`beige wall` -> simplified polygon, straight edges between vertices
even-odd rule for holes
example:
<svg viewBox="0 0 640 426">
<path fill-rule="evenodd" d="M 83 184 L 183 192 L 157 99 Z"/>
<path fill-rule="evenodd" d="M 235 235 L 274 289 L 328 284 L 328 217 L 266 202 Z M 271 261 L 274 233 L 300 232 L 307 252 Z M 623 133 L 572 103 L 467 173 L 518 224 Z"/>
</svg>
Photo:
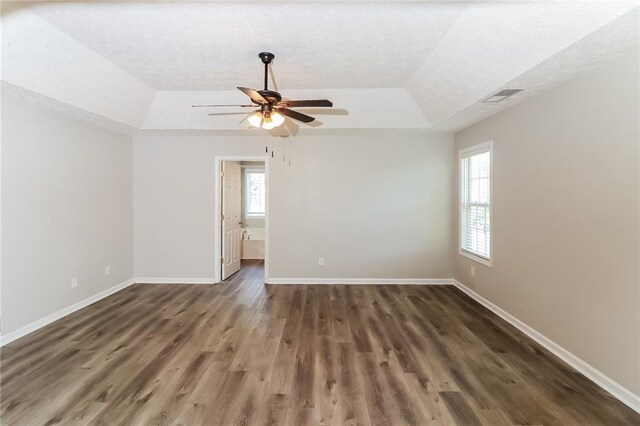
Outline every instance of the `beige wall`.
<svg viewBox="0 0 640 426">
<path fill-rule="evenodd" d="M 635 393 L 640 395 L 640 305 L 639 114 L 638 55 L 636 51 L 485 120 L 455 135 L 455 151 L 492 139 L 494 144 L 493 221 L 493 268 L 488 268 L 455 253 L 455 278 L 559 344 Z M 470 275 L 470 266 L 475 266 L 476 277 Z"/>
<path fill-rule="evenodd" d="M 275 149 L 276 155 L 270 162 L 270 278 L 449 278 L 452 274 L 451 252 L 452 136 L 435 134 L 388 136 L 313 136 L 284 140 L 267 137 L 141 136 L 134 137 L 134 165 L 135 275 L 141 277 L 212 278 L 214 273 L 214 159 L 216 155 L 264 155 L 266 142 Z M 291 155 L 292 164 L 289 168 L 282 160 L 282 154 Z M 324 267 L 318 266 L 318 256 L 327 259 Z"/>
<path fill-rule="evenodd" d="M 2 332 L 7 333 L 132 278 L 133 267 L 132 263 L 132 150 L 131 137 L 112 132 L 53 113 L 7 93 L 2 93 Z M 78 276 L 78 287 L 71 289 L 71 279 Z M 111 265 L 111 275 L 104 275 L 105 265 Z"/>
</svg>

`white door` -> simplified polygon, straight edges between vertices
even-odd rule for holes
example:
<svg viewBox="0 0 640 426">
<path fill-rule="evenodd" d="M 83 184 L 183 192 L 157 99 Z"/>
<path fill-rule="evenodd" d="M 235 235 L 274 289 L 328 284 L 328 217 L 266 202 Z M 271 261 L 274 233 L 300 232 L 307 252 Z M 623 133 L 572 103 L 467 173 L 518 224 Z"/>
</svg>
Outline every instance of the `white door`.
<svg viewBox="0 0 640 426">
<path fill-rule="evenodd" d="M 228 162 L 224 161 L 222 165 L 223 176 L 222 177 L 222 270 L 222 280 L 226 279 L 240 269 L 241 257 L 240 253 L 241 241 L 241 168 L 238 162 Z"/>
</svg>

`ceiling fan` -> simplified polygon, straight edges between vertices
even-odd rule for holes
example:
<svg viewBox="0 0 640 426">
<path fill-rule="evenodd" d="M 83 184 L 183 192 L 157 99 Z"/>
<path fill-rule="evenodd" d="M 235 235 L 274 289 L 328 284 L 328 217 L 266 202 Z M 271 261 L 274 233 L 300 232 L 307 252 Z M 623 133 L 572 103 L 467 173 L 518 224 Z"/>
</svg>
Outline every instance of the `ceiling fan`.
<svg viewBox="0 0 640 426">
<path fill-rule="evenodd" d="M 259 109 L 248 114 L 241 122 L 248 118 L 249 123 L 255 127 L 261 127 L 266 130 L 270 130 L 283 124 L 286 117 L 306 123 L 314 122 L 315 118 L 305 114 L 295 111 L 289 108 L 302 107 L 332 107 L 333 103 L 327 99 L 311 100 L 293 100 L 283 99 L 280 93 L 268 89 L 268 69 L 275 55 L 269 52 L 261 52 L 258 56 L 264 65 L 264 90 L 259 90 L 243 87 L 236 87 L 248 96 L 254 104 L 226 105 L 194 105 L 191 107 L 233 107 L 254 108 L 259 107 Z"/>
</svg>

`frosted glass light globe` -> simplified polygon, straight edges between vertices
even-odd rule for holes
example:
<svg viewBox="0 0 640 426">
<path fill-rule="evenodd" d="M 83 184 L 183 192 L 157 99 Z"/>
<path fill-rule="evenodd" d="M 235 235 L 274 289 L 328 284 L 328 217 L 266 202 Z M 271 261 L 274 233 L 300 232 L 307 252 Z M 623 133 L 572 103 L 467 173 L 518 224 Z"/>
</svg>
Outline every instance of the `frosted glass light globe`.
<svg viewBox="0 0 640 426">
<path fill-rule="evenodd" d="M 273 119 L 270 116 L 269 118 L 265 118 L 262 125 L 262 128 L 266 130 L 270 130 L 276 127 L 276 126 Z"/>
<path fill-rule="evenodd" d="M 285 120 L 284 116 L 279 113 L 275 111 L 271 113 L 271 118 L 273 122 L 275 127 L 279 126 L 283 124 Z"/>
<path fill-rule="evenodd" d="M 260 111 L 256 111 L 251 115 L 249 116 L 248 120 L 251 125 L 255 127 L 261 127 L 261 123 L 263 119 L 262 113 Z"/>
<path fill-rule="evenodd" d="M 261 127 L 266 130 L 270 130 L 283 124 L 285 120 L 284 116 L 275 111 L 270 113 L 269 117 L 264 117 L 262 111 L 257 111 L 249 116 L 248 120 L 251 125 L 259 128 Z"/>
</svg>

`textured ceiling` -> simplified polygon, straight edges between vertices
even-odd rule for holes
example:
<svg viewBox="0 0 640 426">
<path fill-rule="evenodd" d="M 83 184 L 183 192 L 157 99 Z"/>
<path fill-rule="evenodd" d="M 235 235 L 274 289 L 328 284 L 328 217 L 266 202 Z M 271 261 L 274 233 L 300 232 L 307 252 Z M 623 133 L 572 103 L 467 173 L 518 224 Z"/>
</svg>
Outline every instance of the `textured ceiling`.
<svg viewBox="0 0 640 426">
<path fill-rule="evenodd" d="M 439 129 L 456 131 L 536 95 L 546 90 L 593 68 L 604 62 L 629 53 L 633 49 L 638 49 L 640 33 L 640 14 L 636 11 L 631 11 L 594 32 L 513 79 L 504 84 L 503 88 L 526 88 L 526 90 L 511 98 L 499 103 L 489 103 L 475 102 L 438 125 Z M 491 91 L 494 93 L 503 87 Z"/>
<path fill-rule="evenodd" d="M 401 87 L 403 82 L 433 49 L 466 7 L 464 3 L 442 4 L 353 4 L 345 3 L 307 4 L 283 3 L 267 4 L 245 3 L 109 3 L 85 5 L 78 3 L 39 4 L 32 10 L 87 46 L 158 90 L 224 90 L 240 85 L 257 86 L 261 84 L 262 65 L 257 57 L 258 52 L 265 50 L 276 53 L 275 69 L 280 86 L 295 89 L 318 88 L 374 88 Z"/>
<path fill-rule="evenodd" d="M 2 3 L 2 87 L 54 109 L 122 131 L 230 131 L 239 128 L 240 114 L 209 116 L 206 110 L 190 109 L 189 103 L 239 103 L 247 100 L 233 88 L 238 85 L 261 87 L 263 70 L 256 53 L 267 49 L 277 54 L 273 68 L 278 88 L 286 97 L 328 97 L 342 113 L 317 117 L 321 126 L 308 130 L 416 129 L 457 130 L 638 46 L 638 10 L 636 1 L 584 1 L 466 2 L 339 2 L 237 3 L 140 2 Z M 503 87 L 517 87 L 526 89 L 503 104 L 484 104 L 479 101 Z"/>
<path fill-rule="evenodd" d="M 13 85 L 43 96 L 33 99 L 44 99 L 49 98 L 134 127 L 139 127 L 143 122 L 150 104 L 155 95 L 155 90 L 121 68 L 101 56 L 56 27 L 34 14 L 24 4 L 4 3 L 2 7 L 2 80 Z"/>
<path fill-rule="evenodd" d="M 434 123 L 442 122 L 473 103 L 488 96 L 504 84 L 532 68 L 625 13 L 629 7 L 623 3 L 601 2 L 579 3 L 568 2 L 552 4 L 530 3 L 521 4 L 503 3 L 482 3 L 470 5 L 438 45 L 434 52 L 427 57 L 408 84 L 426 115 Z M 575 65 L 568 61 L 567 66 Z"/>
</svg>

